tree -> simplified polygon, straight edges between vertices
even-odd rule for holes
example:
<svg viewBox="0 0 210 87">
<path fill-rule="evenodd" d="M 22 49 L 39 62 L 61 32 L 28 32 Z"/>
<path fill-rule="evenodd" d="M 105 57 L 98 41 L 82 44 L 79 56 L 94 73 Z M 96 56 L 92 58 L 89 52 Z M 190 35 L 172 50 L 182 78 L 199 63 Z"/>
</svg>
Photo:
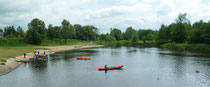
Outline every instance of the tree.
<svg viewBox="0 0 210 87">
<path fill-rule="evenodd" d="M 91 25 L 87 25 L 82 27 L 82 33 L 81 31 L 82 35 L 82 38 L 80 39 L 85 40 L 90 40 L 94 41 L 98 39 L 98 28 L 95 27 Z"/>
<path fill-rule="evenodd" d="M 186 13 L 184 14 L 180 14 L 176 20 L 176 24 L 175 25 L 172 29 L 171 34 L 171 40 L 178 43 L 182 43 L 185 42 L 187 36 L 185 24 L 187 24 L 188 20 L 186 17 L 187 14 Z"/>
<path fill-rule="evenodd" d="M 204 42 L 204 43 L 209 44 L 210 44 L 210 20 L 209 22 L 205 24 L 203 30 L 203 35 L 202 33 L 201 38 L 203 38 Z"/>
<path fill-rule="evenodd" d="M 3 32 L 2 28 L 1 30 L 0 28 L 0 32 Z"/>
<path fill-rule="evenodd" d="M 133 35 L 137 32 L 131 27 L 128 27 L 125 32 L 124 35 L 125 40 L 132 40 Z"/>
<path fill-rule="evenodd" d="M 45 27 L 45 23 L 43 21 L 38 19 L 39 18 L 37 18 L 33 19 L 28 25 L 28 29 L 29 28 L 26 34 L 26 39 L 28 43 L 33 44 L 40 44 L 43 40 L 45 38 L 45 34 L 46 30 Z"/>
<path fill-rule="evenodd" d="M 116 39 L 108 33 L 106 34 L 101 34 L 100 37 L 102 40 L 107 41 L 116 41 Z"/>
<path fill-rule="evenodd" d="M 56 32 L 53 26 L 51 25 L 53 24 L 49 24 L 47 31 L 47 38 L 51 40 L 54 40 L 52 39 L 56 37 Z"/>
<path fill-rule="evenodd" d="M 24 37 L 24 31 L 23 30 L 19 25 L 17 29 L 18 37 Z"/>
<path fill-rule="evenodd" d="M 183 13 L 185 14 L 179 14 L 177 19 L 176 20 L 177 23 L 188 23 L 190 21 L 186 18 L 187 14 L 188 13 Z"/>
<path fill-rule="evenodd" d="M 78 24 L 76 24 L 75 23 L 74 28 L 76 32 L 76 36 L 75 39 L 77 39 L 81 40 L 83 35 L 82 34 L 82 25 Z"/>
<path fill-rule="evenodd" d="M 131 42 L 137 42 L 139 40 L 138 37 L 137 33 L 134 33 L 132 36 L 131 40 L 133 41 Z"/>
<path fill-rule="evenodd" d="M 199 22 L 195 22 L 192 26 L 192 31 L 191 29 L 188 33 L 188 41 L 191 43 L 203 43 L 204 41 L 204 39 L 200 36 L 204 33 L 204 29 L 206 24 L 201 20 Z"/>
<path fill-rule="evenodd" d="M 62 22 L 62 24 L 60 34 L 61 32 L 61 38 L 64 39 L 65 43 L 67 42 L 67 39 L 71 39 L 74 38 L 75 34 L 75 32 L 74 28 L 70 23 L 69 21 L 64 19 Z"/>
<path fill-rule="evenodd" d="M 30 28 L 27 32 L 26 37 L 27 42 L 31 44 L 40 44 L 41 43 L 43 39 L 40 34 L 37 30 L 33 29 Z"/>
<path fill-rule="evenodd" d="M 111 29 L 111 34 L 114 38 L 115 37 L 116 40 L 118 41 L 123 39 L 123 36 L 121 30 L 119 29 L 113 28 L 115 29 Z"/>
<path fill-rule="evenodd" d="M 61 33 L 60 35 L 61 31 L 61 28 L 58 26 L 54 26 L 53 28 L 55 31 L 55 37 L 53 38 L 61 38 Z"/>
<path fill-rule="evenodd" d="M 4 36 L 5 37 L 9 37 L 9 38 L 13 37 L 17 37 L 18 35 L 17 31 L 15 30 L 14 26 L 6 26 L 8 27 L 4 28 L 4 33 L 5 31 Z"/>
</svg>

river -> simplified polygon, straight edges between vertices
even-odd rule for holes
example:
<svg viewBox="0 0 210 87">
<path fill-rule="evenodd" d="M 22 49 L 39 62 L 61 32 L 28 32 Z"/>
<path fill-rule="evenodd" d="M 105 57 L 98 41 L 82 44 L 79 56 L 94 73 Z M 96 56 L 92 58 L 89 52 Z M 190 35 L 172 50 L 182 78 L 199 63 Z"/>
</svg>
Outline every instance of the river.
<svg viewBox="0 0 210 87">
<path fill-rule="evenodd" d="M 191 52 L 185 51 L 175 51 L 166 49 L 156 48 L 145 48 L 123 47 L 118 47 L 116 48 L 101 48 L 83 49 L 71 51 L 65 51 L 52 54 L 49 55 L 49 61 L 45 62 L 26 63 L 22 65 L 13 71 L 7 74 L 0 77 L 0 87 L 210 87 L 210 55 L 206 53 Z M 109 66 L 113 66 L 124 65 L 123 69 L 118 70 L 104 71 L 98 71 L 98 68 L 102 67 L 106 64 Z M 76 60 L 75 57 L 90 57 L 92 60 Z"/>
</svg>

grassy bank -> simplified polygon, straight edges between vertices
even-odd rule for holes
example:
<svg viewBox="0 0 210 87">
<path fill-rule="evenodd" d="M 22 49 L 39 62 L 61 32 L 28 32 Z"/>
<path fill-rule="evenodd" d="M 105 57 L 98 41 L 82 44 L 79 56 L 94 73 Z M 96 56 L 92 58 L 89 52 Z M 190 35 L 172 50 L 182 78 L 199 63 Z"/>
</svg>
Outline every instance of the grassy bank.
<svg viewBox="0 0 210 87">
<path fill-rule="evenodd" d="M 155 42 L 153 41 L 146 41 L 146 43 L 145 43 L 142 41 L 133 42 L 131 41 L 122 40 L 120 41 L 109 41 L 111 42 L 105 41 L 99 41 L 95 42 L 95 43 L 103 45 L 109 47 L 118 47 L 122 46 L 135 47 L 151 47 L 155 46 Z"/>
<path fill-rule="evenodd" d="M 71 45 L 79 45 L 84 46 L 89 45 L 87 46 L 92 45 L 97 45 L 90 41 L 71 40 L 68 40 L 67 43 L 65 43 L 61 40 L 45 40 L 39 45 L 33 45 L 25 43 L 24 39 L 18 38 L 0 38 L 0 63 L 3 62 L 7 62 L 5 61 L 9 58 L 15 58 L 16 56 L 20 56 L 24 54 L 25 53 L 34 52 L 32 51 L 37 50 L 46 49 L 44 48 L 40 48 L 43 46 L 54 46 Z"/>
<path fill-rule="evenodd" d="M 181 43 L 166 43 L 161 45 L 162 48 L 166 48 L 178 50 L 195 50 L 200 51 L 198 50 L 203 51 L 209 51 L 210 53 L 210 45 L 202 44 L 195 44 Z"/>
</svg>

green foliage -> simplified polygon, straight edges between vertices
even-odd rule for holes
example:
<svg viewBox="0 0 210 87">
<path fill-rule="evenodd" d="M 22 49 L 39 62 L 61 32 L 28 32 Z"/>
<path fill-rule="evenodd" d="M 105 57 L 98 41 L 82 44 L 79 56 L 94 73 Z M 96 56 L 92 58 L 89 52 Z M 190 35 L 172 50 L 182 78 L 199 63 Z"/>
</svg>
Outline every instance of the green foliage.
<svg viewBox="0 0 210 87">
<path fill-rule="evenodd" d="M 82 25 L 78 24 L 76 24 L 75 23 L 74 28 L 76 32 L 76 36 L 75 39 L 77 39 L 81 40 L 83 36 L 82 31 Z"/>
<path fill-rule="evenodd" d="M 24 37 L 24 31 L 23 30 L 19 25 L 17 29 L 18 37 Z"/>
<path fill-rule="evenodd" d="M 28 25 L 28 28 L 31 29 L 38 31 L 36 32 L 40 34 L 40 36 L 42 39 L 42 41 L 45 37 L 46 30 L 44 21 L 40 20 L 37 18 L 33 19 Z"/>
<path fill-rule="evenodd" d="M 130 40 L 131 41 L 133 36 L 133 34 L 134 36 L 136 32 L 137 33 L 132 27 L 128 27 L 125 32 L 124 35 L 124 39 L 126 40 Z"/>
<path fill-rule="evenodd" d="M 155 37 L 157 36 L 158 32 L 150 29 L 146 30 L 142 29 L 139 29 L 137 33 L 138 35 L 139 40 L 143 40 L 143 37 L 146 37 L 145 40 L 155 40 L 156 38 Z"/>
<path fill-rule="evenodd" d="M 6 59 L 2 59 L 1 62 L 7 62 L 7 60 Z"/>
<path fill-rule="evenodd" d="M 181 43 L 185 42 L 185 40 L 187 36 L 186 37 L 187 33 L 186 35 L 186 29 L 183 23 L 180 22 L 176 24 L 175 25 L 172 29 L 171 34 L 171 41 L 178 42 L 176 43 Z"/>
<path fill-rule="evenodd" d="M 101 40 L 106 41 L 116 41 L 115 37 L 114 37 L 111 35 L 107 33 L 108 34 L 101 34 L 100 36 Z"/>
<path fill-rule="evenodd" d="M 41 43 L 43 39 L 41 36 L 43 36 L 39 33 L 38 32 L 38 31 L 34 29 L 29 29 L 27 32 L 26 37 L 27 43 L 32 44 L 36 44 L 36 45 Z"/>
<path fill-rule="evenodd" d="M 54 27 L 53 28 L 52 24 L 49 24 L 47 31 L 47 38 L 51 40 L 54 40 L 52 39 L 56 38 L 56 31 Z"/>
<path fill-rule="evenodd" d="M 1 62 L 0 65 L 6 65 L 6 63 L 5 62 Z"/>
<path fill-rule="evenodd" d="M 14 26 L 6 26 L 8 27 L 4 28 L 4 37 L 8 37 L 11 38 L 19 36 L 18 35 L 17 31 L 15 30 Z"/>
<path fill-rule="evenodd" d="M 40 44 L 45 37 L 45 31 L 46 33 L 45 24 L 43 21 L 36 18 L 34 19 L 28 24 L 28 28 L 29 28 L 26 35 L 26 39 L 28 43 L 33 44 Z"/>
<path fill-rule="evenodd" d="M 3 32 L 2 28 L 1 30 L 0 28 L 0 32 Z"/>
<path fill-rule="evenodd" d="M 24 38 L 0 38 L 0 46 L 22 46 L 26 45 L 25 40 Z"/>
<path fill-rule="evenodd" d="M 94 41 L 98 39 L 98 28 L 95 27 L 91 25 L 85 25 L 87 26 L 83 26 L 82 29 L 82 34 L 81 32 L 82 35 L 81 40 L 87 40 L 85 41 L 89 40 Z"/>
<path fill-rule="evenodd" d="M 137 42 L 139 40 L 138 37 L 137 33 L 134 33 L 131 38 L 132 42 Z"/>
<path fill-rule="evenodd" d="M 118 41 L 123 39 L 123 36 L 121 30 L 119 29 L 113 28 L 115 29 L 111 29 L 111 36 L 112 36 Z"/>
<path fill-rule="evenodd" d="M 65 42 L 67 42 L 67 39 L 73 39 L 74 38 L 76 33 L 73 26 L 70 24 L 70 22 L 64 19 L 62 22 L 60 34 L 61 34 L 61 38 L 64 39 Z"/>
<path fill-rule="evenodd" d="M 179 50 L 190 50 L 203 51 L 210 51 L 210 45 L 204 44 L 195 44 L 181 43 L 164 43 L 166 44 L 162 44 L 161 47 L 166 48 L 174 49 Z"/>
</svg>

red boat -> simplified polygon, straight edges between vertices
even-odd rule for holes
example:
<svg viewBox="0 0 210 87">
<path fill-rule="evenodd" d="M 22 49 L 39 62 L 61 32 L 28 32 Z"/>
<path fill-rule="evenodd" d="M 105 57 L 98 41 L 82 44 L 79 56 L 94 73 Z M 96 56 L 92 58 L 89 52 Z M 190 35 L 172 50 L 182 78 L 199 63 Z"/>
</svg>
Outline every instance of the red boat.
<svg viewBox="0 0 210 87">
<path fill-rule="evenodd" d="M 75 59 L 80 60 L 91 60 L 91 58 L 86 58 L 78 57 Z"/>
<path fill-rule="evenodd" d="M 121 66 L 110 67 L 104 68 L 100 68 L 97 70 L 112 70 L 116 69 L 120 69 L 125 65 L 121 65 Z"/>
</svg>

